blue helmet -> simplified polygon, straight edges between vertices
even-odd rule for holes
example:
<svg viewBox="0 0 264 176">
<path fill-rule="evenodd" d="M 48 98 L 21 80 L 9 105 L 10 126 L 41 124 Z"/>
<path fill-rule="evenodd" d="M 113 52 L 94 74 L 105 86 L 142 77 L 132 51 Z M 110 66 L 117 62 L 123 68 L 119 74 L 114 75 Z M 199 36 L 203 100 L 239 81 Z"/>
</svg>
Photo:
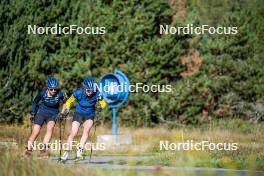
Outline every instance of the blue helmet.
<svg viewBox="0 0 264 176">
<path fill-rule="evenodd" d="M 46 86 L 49 88 L 58 89 L 59 87 L 59 83 L 57 79 L 53 77 L 49 77 L 46 82 Z"/>
<path fill-rule="evenodd" d="M 82 83 L 83 88 L 90 91 L 94 91 L 95 93 L 96 89 L 96 82 L 93 78 L 89 76 L 90 77 L 86 77 Z"/>
</svg>

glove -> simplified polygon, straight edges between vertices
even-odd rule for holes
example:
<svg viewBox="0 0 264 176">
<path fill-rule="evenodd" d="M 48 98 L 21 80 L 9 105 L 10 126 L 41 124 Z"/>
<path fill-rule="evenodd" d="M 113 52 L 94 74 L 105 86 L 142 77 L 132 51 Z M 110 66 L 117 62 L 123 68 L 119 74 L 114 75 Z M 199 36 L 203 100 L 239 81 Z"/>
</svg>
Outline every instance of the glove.
<svg viewBox="0 0 264 176">
<path fill-rule="evenodd" d="M 59 114 L 59 120 L 62 121 L 63 121 L 66 116 L 64 114 L 60 113 Z"/>
<path fill-rule="evenodd" d="M 98 108 L 97 112 L 98 110 L 99 114 L 102 110 L 102 108 Z"/>
<path fill-rule="evenodd" d="M 103 100 L 103 98 L 102 94 L 99 94 L 98 98 L 97 99 L 98 101 Z"/>
<path fill-rule="evenodd" d="M 33 112 L 31 112 L 30 115 L 30 121 L 33 122 L 36 114 Z"/>
<path fill-rule="evenodd" d="M 96 109 L 97 109 L 98 112 L 101 112 L 102 110 L 102 108 L 99 104 Z"/>
<path fill-rule="evenodd" d="M 66 117 L 69 113 L 69 109 L 67 108 L 66 108 L 63 115 Z"/>
</svg>

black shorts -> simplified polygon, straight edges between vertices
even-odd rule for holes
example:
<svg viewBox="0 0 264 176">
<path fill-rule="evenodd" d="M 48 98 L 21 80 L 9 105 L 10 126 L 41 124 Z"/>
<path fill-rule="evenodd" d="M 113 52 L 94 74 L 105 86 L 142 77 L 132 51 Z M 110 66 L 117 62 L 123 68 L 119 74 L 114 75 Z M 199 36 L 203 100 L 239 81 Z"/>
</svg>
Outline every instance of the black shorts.
<svg viewBox="0 0 264 176">
<path fill-rule="evenodd" d="M 54 121 L 56 123 L 57 118 L 57 114 L 53 114 L 47 113 L 40 111 L 39 110 L 34 118 L 34 124 L 37 124 L 41 126 L 44 124 L 42 123 L 46 123 L 46 124 L 50 121 Z"/>
<path fill-rule="evenodd" d="M 80 123 L 81 124 L 85 122 L 85 121 L 90 119 L 90 120 L 94 121 L 94 114 L 88 115 L 80 114 L 79 112 L 75 112 L 73 116 L 73 120 L 71 121 L 76 121 Z"/>
</svg>

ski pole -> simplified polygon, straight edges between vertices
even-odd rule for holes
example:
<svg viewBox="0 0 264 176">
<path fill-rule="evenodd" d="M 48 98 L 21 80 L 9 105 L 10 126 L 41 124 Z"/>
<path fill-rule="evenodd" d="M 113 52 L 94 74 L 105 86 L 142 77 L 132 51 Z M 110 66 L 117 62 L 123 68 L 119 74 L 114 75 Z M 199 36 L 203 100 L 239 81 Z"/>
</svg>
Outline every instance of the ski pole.
<svg viewBox="0 0 264 176">
<path fill-rule="evenodd" d="M 95 137 L 96 132 L 97 122 L 99 121 L 96 115 L 96 118 L 94 128 L 94 132 L 93 136 Z M 92 144 L 91 146 L 89 159 L 89 163 L 91 163 L 92 151 L 93 153 Z"/>
<path fill-rule="evenodd" d="M 59 163 L 61 159 L 62 149 L 61 151 L 62 146 L 61 141 L 62 140 L 61 137 L 61 114 L 58 114 L 58 118 L 57 118 L 59 121 L 59 156 L 58 161 Z"/>
<path fill-rule="evenodd" d="M 62 161 L 61 160 L 62 152 L 62 136 L 64 136 L 64 135 L 66 120 L 67 115 L 59 114 L 59 129 L 60 127 L 59 131 L 59 135 L 60 147 L 59 157 L 58 162 Z M 65 120 L 63 127 L 63 130 L 62 128 L 62 124 L 60 123 Z"/>
<path fill-rule="evenodd" d="M 60 146 L 60 150 L 59 155 L 61 159 L 62 149 L 62 143 L 61 139 L 62 141 L 61 130 L 61 125 L 62 121 L 63 120 L 59 119 L 59 129 L 60 127 L 59 132 L 60 133 L 59 136 Z M 61 118 L 60 116 L 59 118 Z"/>
</svg>

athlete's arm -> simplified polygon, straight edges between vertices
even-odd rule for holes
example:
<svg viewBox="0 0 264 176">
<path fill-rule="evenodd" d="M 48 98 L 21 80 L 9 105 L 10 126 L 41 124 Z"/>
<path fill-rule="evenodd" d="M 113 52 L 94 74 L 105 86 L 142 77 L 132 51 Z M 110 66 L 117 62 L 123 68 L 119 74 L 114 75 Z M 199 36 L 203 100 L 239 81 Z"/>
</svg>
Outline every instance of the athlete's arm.
<svg viewBox="0 0 264 176">
<path fill-rule="evenodd" d="M 98 104 L 100 105 L 101 109 L 106 109 L 107 108 L 107 104 L 104 100 L 103 98 L 102 100 L 98 100 Z"/>
<path fill-rule="evenodd" d="M 63 108 L 61 112 L 63 114 L 65 114 L 65 112 L 69 111 L 72 106 L 76 101 L 76 98 L 72 95 L 66 102 L 63 106 Z"/>
<path fill-rule="evenodd" d="M 42 96 L 40 91 L 34 99 L 32 103 L 32 113 L 35 114 L 37 113 L 37 105 L 41 99 Z"/>
<path fill-rule="evenodd" d="M 67 96 L 66 93 L 64 93 L 60 91 L 60 99 L 63 103 L 64 104 L 65 104 L 67 100 Z"/>
</svg>

